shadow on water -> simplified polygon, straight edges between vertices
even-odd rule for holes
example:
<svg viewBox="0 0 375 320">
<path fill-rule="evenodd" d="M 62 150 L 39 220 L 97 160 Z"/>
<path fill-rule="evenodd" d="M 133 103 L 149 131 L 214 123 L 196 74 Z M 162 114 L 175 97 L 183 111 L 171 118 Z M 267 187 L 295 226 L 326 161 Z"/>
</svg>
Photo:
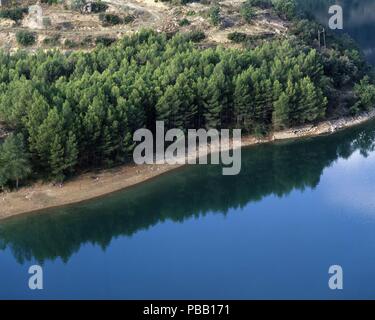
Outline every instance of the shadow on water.
<svg viewBox="0 0 375 320">
<path fill-rule="evenodd" d="M 329 136 L 257 146 L 242 150 L 242 170 L 238 176 L 222 176 L 220 166 L 190 166 L 122 192 L 110 195 L 104 199 L 95 200 L 81 204 L 18 217 L 0 223 L 0 249 L 9 248 L 19 263 L 35 259 L 40 262 L 60 257 L 65 262 L 86 243 L 98 244 L 104 249 L 108 246 L 113 238 L 120 236 L 129 236 L 167 220 L 181 222 L 192 217 L 204 216 L 209 212 L 226 215 L 229 209 L 244 207 L 251 202 L 257 202 L 270 195 L 281 197 L 288 195 L 293 190 L 313 189 L 318 186 L 323 170 L 333 164 L 339 158 L 347 158 L 358 149 L 365 158 L 375 147 L 375 122 L 370 122 L 365 125 L 351 129 Z"/>
</svg>

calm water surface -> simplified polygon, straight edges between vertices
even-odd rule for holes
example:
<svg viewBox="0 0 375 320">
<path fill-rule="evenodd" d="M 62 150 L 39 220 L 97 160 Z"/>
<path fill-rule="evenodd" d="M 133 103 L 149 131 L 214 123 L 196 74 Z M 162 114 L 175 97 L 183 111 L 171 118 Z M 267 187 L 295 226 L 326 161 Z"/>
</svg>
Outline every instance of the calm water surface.
<svg viewBox="0 0 375 320">
<path fill-rule="evenodd" d="M 0 222 L 0 298 L 150 298 L 154 299 L 175 298 L 247 299 L 252 298 L 325 298 L 329 299 L 364 298 L 375 298 L 375 121 L 331 136 L 257 146 L 244 150 L 241 175 L 232 177 L 222 176 L 220 166 L 191 166 L 125 191 L 94 201 L 16 218 Z M 32 291 L 28 289 L 28 267 L 33 264 L 42 264 L 44 269 L 44 290 Z M 336 263 L 344 268 L 344 291 L 333 291 L 328 288 L 328 267 Z M 360 44 L 368 51 L 374 47 L 370 42 L 366 45 Z M 364 31 L 375 27 L 369 17 L 369 27 L 365 26 Z M 372 1 L 354 1 L 366 5 Z M 360 5 L 352 10 L 364 10 Z"/>
</svg>

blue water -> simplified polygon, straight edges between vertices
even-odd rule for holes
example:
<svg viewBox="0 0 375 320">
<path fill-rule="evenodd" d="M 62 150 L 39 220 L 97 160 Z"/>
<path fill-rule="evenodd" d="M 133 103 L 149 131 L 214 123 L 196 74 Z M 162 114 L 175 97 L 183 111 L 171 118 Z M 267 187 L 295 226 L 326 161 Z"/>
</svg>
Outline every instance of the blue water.
<svg viewBox="0 0 375 320">
<path fill-rule="evenodd" d="M 0 253 L 0 298 L 55 298 L 196 299 L 325 298 L 374 298 L 375 278 L 375 143 L 375 122 L 334 135 L 294 142 L 272 144 L 246 149 L 243 154 L 243 167 L 240 176 L 223 177 L 218 166 L 196 166 L 188 167 L 134 188 L 99 200 L 9 220 L 0 224 L 0 246 L 6 247 Z M 42 264 L 44 272 L 44 289 L 33 291 L 28 289 L 28 267 L 33 264 Z M 328 286 L 328 267 L 339 264 L 344 270 L 344 290 L 330 290 Z"/>
<path fill-rule="evenodd" d="M 375 299 L 375 121 L 364 125 L 330 136 L 251 147 L 243 151 L 241 175 L 232 177 L 222 176 L 220 166 L 189 166 L 128 190 L 86 203 L 19 217 L 0 222 L 0 299 L 78 298 L 161 299 L 293 299 Z M 30 290 L 28 268 L 34 264 L 42 265 L 44 273 L 44 290 Z M 343 269 L 343 290 L 331 290 L 328 285 L 330 265 L 340 265 Z M 357 39 L 372 62 L 372 39 L 365 41 L 363 34 L 357 33 L 363 35 Z M 363 28 L 365 34 L 371 33 L 369 18 L 364 25 L 358 22 L 350 31 L 355 37 L 357 28 Z M 359 2 L 363 7 L 353 6 L 352 17 L 372 3 L 364 0 Z"/>
</svg>

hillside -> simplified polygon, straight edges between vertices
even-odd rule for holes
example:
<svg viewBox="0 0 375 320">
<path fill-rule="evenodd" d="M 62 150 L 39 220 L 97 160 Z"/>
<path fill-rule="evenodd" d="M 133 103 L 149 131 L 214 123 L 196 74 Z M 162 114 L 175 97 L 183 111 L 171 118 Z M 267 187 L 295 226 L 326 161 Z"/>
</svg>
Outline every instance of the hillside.
<svg viewBox="0 0 375 320">
<path fill-rule="evenodd" d="M 5 18 L 0 18 L 0 47 L 13 52 L 19 48 L 26 48 L 30 50 L 56 48 L 60 48 L 64 50 L 91 49 L 105 38 L 112 40 L 132 34 L 145 28 L 149 28 L 157 31 L 171 33 L 201 30 L 205 32 L 206 37 L 202 43 L 209 45 L 222 44 L 226 46 L 235 46 L 235 43 L 228 39 L 229 33 L 238 32 L 255 39 L 266 37 L 284 35 L 289 23 L 282 19 L 270 8 L 256 8 L 250 22 L 246 22 L 240 13 L 240 8 L 244 1 L 239 0 L 231 0 L 219 1 L 221 22 L 215 26 L 210 20 L 210 11 L 214 3 L 193 2 L 181 5 L 151 0 L 104 0 L 100 2 L 89 2 L 91 10 L 83 6 L 73 6 L 71 1 L 49 5 L 45 3 L 40 4 L 42 18 L 38 18 L 38 13 L 29 12 L 29 8 L 38 1 L 29 1 L 2 10 L 12 10 L 16 8 L 22 8 L 25 12 L 13 19 Z M 35 43 L 25 46 L 20 45 L 17 41 L 18 32 L 32 32 L 35 36 Z M 99 9 L 94 8 L 92 4 L 98 4 Z M 83 13 L 83 9 L 92 11 Z M 103 20 L 104 15 L 110 18 Z M 121 18 L 118 22 L 115 17 Z"/>
</svg>

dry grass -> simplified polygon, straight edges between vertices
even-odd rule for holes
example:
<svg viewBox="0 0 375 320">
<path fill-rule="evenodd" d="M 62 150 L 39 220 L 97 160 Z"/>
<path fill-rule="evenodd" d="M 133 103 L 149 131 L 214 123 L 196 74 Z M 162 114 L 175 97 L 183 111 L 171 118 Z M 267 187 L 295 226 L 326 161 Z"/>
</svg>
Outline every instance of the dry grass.
<svg viewBox="0 0 375 320">
<path fill-rule="evenodd" d="M 136 19 L 131 24 L 103 27 L 98 18 L 98 14 L 84 14 L 66 9 L 63 4 L 50 6 L 42 4 L 43 15 L 50 17 L 52 24 L 48 29 L 38 29 L 27 16 L 17 27 L 12 21 L 0 19 L 0 47 L 10 51 L 16 51 L 18 47 L 15 37 L 17 31 L 26 29 L 38 33 L 38 40 L 36 45 L 27 50 L 35 50 L 40 47 L 44 47 L 43 39 L 59 34 L 62 40 L 58 46 L 64 50 L 63 41 L 67 39 L 78 44 L 82 43 L 87 36 L 95 37 L 101 35 L 118 38 L 124 35 L 133 33 L 143 28 L 149 28 L 159 31 L 171 32 L 197 30 L 203 30 L 207 36 L 206 42 L 210 44 L 220 44 L 234 47 L 239 46 L 230 42 L 227 37 L 230 32 L 241 32 L 250 35 L 259 35 L 263 33 L 284 34 L 287 29 L 287 23 L 274 16 L 270 15 L 268 11 L 259 11 L 257 16 L 251 24 L 244 23 L 239 14 L 239 9 L 243 0 L 226 0 L 220 2 L 224 24 L 220 27 L 215 27 L 210 24 L 206 16 L 210 6 L 199 3 L 191 3 L 185 6 L 177 6 L 168 4 L 164 2 L 151 0 L 104 0 L 109 6 L 107 11 L 121 15 L 133 14 Z M 186 26 L 179 26 L 179 21 L 185 18 L 189 20 L 190 24 Z M 86 49 L 81 44 L 76 49 Z"/>
</svg>

